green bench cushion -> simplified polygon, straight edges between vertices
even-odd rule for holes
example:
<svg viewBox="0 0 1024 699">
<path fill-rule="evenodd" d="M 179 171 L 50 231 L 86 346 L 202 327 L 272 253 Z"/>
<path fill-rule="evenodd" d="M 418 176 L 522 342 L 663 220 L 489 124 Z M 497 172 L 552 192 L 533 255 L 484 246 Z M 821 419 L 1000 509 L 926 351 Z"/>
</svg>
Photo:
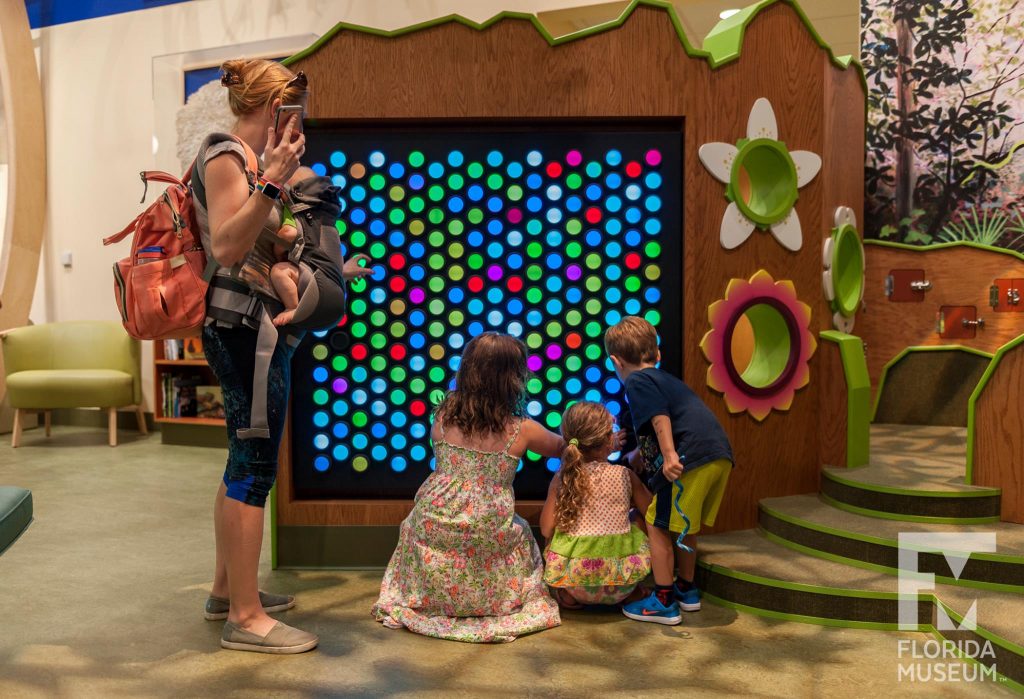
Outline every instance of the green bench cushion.
<svg viewBox="0 0 1024 699">
<path fill-rule="evenodd" d="M 15 408 L 41 409 L 88 407 L 117 407 L 134 403 L 132 375 L 123 371 L 104 369 L 77 369 L 55 370 L 24 370 L 6 376 L 10 405 Z"/>
<path fill-rule="evenodd" d="M 0 486 L 0 554 L 25 530 L 31 520 L 33 513 L 32 496 L 30 491 L 21 488 L 6 486 Z"/>
</svg>

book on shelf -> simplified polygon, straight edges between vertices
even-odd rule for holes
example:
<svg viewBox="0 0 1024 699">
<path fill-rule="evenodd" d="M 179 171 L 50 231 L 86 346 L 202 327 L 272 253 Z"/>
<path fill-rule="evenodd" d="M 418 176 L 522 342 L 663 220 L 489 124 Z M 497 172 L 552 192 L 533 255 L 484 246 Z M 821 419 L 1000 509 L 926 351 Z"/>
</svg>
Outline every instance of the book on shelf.
<svg viewBox="0 0 1024 699">
<path fill-rule="evenodd" d="M 210 385 L 200 385 L 196 387 L 197 411 L 197 416 L 204 418 L 225 418 L 222 390 L 220 386 Z"/>
<path fill-rule="evenodd" d="M 179 360 L 184 358 L 184 345 L 182 340 L 176 339 L 170 339 L 168 340 L 164 340 L 164 357 L 168 360 Z"/>
<path fill-rule="evenodd" d="M 184 418 L 197 416 L 197 399 L 198 387 L 202 380 L 199 376 L 173 376 L 166 373 L 163 378 L 163 413 L 165 417 Z"/>
</svg>

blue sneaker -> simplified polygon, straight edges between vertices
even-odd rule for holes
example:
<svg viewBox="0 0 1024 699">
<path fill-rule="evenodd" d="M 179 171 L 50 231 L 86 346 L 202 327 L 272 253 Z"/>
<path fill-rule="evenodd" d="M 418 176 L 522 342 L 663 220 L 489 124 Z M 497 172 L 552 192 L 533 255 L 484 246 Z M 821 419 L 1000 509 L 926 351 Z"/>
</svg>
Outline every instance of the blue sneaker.
<svg viewBox="0 0 1024 699">
<path fill-rule="evenodd" d="M 653 591 L 649 597 L 624 605 L 622 609 L 624 615 L 631 619 L 646 622 L 652 622 L 667 625 L 678 625 L 681 621 L 681 615 L 678 604 L 674 601 L 668 606 L 663 605 L 658 599 Z"/>
<path fill-rule="evenodd" d="M 673 585 L 673 592 L 674 599 L 682 610 L 688 612 L 696 612 L 701 610 L 701 595 L 700 590 L 694 587 L 684 591 L 677 586 L 679 585 Z"/>
</svg>

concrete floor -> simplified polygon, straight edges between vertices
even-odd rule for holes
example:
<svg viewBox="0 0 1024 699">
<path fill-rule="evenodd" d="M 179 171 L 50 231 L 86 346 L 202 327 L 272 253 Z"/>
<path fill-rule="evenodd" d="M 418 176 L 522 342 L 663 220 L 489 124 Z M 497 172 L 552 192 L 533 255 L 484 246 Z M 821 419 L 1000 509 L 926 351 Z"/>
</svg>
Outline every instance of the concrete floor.
<svg viewBox="0 0 1024 699">
<path fill-rule="evenodd" d="M 565 613 L 562 626 L 506 645 L 478 646 L 435 640 L 381 627 L 368 614 L 378 590 L 380 571 L 270 571 L 268 535 L 264 558 L 264 589 L 297 594 L 299 606 L 279 618 L 320 635 L 320 649 L 301 656 L 278 657 L 221 650 L 218 643 L 221 624 L 202 620 L 201 610 L 211 578 L 213 558 L 211 504 L 226 454 L 218 450 L 160 445 L 158 436 L 142 438 L 123 430 L 118 448 L 107 448 L 103 429 L 59 427 L 48 442 L 37 429 L 26 433 L 22 449 L 0 446 L 0 482 L 33 489 L 37 519 L 0 559 L 0 697 L 139 697 L 496 696 L 677 696 L 691 689 L 713 696 L 813 697 L 914 696 L 989 696 L 1008 692 L 991 684 L 898 682 L 898 639 L 926 640 L 924 635 L 838 629 L 764 619 L 709 604 L 675 628 L 635 623 L 614 612 Z"/>
</svg>

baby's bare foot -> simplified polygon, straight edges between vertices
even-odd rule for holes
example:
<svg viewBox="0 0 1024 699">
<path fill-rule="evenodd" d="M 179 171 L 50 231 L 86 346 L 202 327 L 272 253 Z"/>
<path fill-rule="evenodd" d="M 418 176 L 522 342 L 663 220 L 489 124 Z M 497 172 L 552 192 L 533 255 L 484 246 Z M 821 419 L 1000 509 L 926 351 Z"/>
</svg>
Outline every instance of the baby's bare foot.
<svg viewBox="0 0 1024 699">
<path fill-rule="evenodd" d="M 273 325 L 280 326 L 288 324 L 292 319 L 294 315 L 295 311 L 293 310 L 286 310 L 274 317 L 272 321 Z"/>
</svg>

